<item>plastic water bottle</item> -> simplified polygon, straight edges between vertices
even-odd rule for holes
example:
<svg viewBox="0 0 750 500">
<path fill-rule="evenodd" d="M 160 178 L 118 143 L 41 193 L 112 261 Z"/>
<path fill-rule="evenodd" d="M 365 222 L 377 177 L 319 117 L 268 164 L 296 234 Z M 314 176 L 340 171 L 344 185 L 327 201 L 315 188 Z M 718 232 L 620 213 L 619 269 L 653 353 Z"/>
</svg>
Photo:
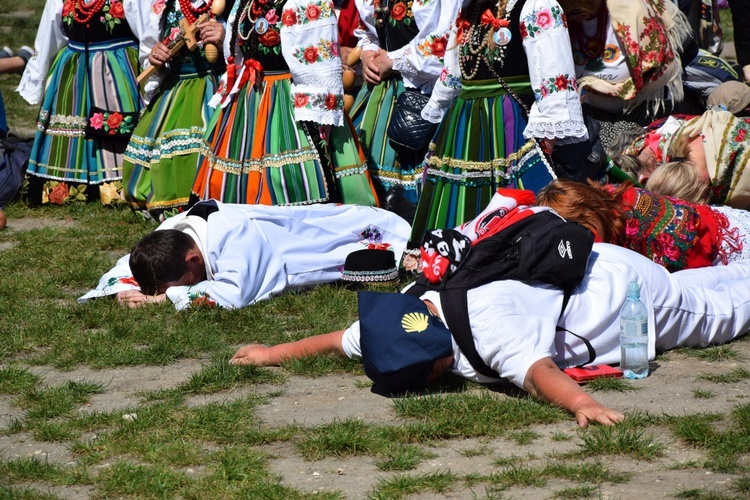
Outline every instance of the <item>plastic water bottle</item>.
<svg viewBox="0 0 750 500">
<path fill-rule="evenodd" d="M 633 281 L 628 285 L 627 300 L 621 310 L 620 319 L 621 369 L 625 378 L 636 379 L 645 378 L 648 374 L 649 369 L 648 358 L 648 315 L 646 307 L 640 300 L 640 288 L 637 282 Z"/>
</svg>

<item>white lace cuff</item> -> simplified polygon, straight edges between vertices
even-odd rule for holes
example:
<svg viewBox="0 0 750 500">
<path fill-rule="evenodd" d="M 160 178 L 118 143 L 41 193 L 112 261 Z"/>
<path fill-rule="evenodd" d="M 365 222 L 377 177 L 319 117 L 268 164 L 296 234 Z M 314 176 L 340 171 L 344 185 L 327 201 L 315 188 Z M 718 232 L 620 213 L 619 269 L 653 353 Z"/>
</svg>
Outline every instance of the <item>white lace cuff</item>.
<svg viewBox="0 0 750 500">
<path fill-rule="evenodd" d="M 524 131 L 524 137 L 528 139 L 530 138 L 545 139 L 556 139 L 556 144 L 560 145 L 579 142 L 588 138 L 588 133 L 584 123 L 581 121 L 565 121 L 563 122 L 530 122 Z"/>
<path fill-rule="evenodd" d="M 439 123 L 441 122 L 445 112 L 445 109 L 435 106 L 431 101 L 421 110 L 421 117 L 426 120 L 432 123 Z"/>
</svg>

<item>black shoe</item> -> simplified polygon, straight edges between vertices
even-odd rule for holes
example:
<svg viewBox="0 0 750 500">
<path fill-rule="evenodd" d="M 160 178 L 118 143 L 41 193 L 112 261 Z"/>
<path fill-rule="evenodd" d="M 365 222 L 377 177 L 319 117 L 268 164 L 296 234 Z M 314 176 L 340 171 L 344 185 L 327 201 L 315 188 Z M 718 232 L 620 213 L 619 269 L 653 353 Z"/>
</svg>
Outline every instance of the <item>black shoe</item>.
<svg viewBox="0 0 750 500">
<path fill-rule="evenodd" d="M 407 222 L 412 223 L 416 212 L 417 205 L 407 200 L 404 195 L 404 186 L 400 184 L 395 184 L 389 188 L 385 195 L 384 204 L 384 208 L 389 211 L 393 212 L 405 219 Z"/>
</svg>

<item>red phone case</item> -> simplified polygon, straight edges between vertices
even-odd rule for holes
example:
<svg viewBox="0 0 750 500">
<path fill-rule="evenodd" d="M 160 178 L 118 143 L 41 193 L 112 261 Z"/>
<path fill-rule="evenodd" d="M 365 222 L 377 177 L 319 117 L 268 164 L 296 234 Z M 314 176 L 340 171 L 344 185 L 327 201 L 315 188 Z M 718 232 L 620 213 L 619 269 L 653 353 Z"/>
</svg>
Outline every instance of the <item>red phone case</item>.
<svg viewBox="0 0 750 500">
<path fill-rule="evenodd" d="M 563 371 L 574 380 L 578 382 L 584 382 L 599 378 L 622 378 L 623 372 L 618 369 L 605 364 L 601 364 L 599 365 L 563 369 Z"/>
</svg>

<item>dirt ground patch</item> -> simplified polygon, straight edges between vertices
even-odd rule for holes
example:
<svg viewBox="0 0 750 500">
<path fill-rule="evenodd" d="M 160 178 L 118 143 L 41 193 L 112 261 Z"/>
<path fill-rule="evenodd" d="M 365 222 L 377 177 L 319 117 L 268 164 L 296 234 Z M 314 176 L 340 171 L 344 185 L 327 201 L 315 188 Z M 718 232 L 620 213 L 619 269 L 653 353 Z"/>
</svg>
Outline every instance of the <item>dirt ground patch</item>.
<svg viewBox="0 0 750 500">
<path fill-rule="evenodd" d="M 363 378 L 343 375 L 312 378 L 289 376 L 283 384 L 240 387 L 235 390 L 188 398 L 189 406 L 232 400 L 253 393 L 278 392 L 256 410 L 264 425 L 274 427 L 293 423 L 310 428 L 338 420 L 356 419 L 380 425 L 403 423 L 393 410 L 391 401 L 370 391 Z M 709 362 L 678 352 L 669 354 L 651 365 L 652 373 L 647 379 L 631 382 L 639 389 L 628 392 L 598 392 L 595 396 L 604 403 L 628 413 L 645 412 L 655 415 L 682 415 L 700 413 L 729 413 L 737 404 L 746 403 L 750 393 L 750 381 L 727 384 L 717 384 L 698 379 L 701 374 L 728 372 L 750 360 L 750 340 L 742 340 L 731 345 L 742 357 L 735 361 Z M 447 440 L 424 448 L 435 457 L 424 460 L 410 475 L 449 471 L 458 476 L 497 470 L 497 460 L 521 457 L 523 465 L 542 467 L 564 453 L 574 452 L 578 449 L 576 423 L 572 419 L 561 423 L 537 426 L 533 430 L 539 436 L 527 445 L 520 445 L 508 438 Z M 598 494 L 602 498 L 669 498 L 684 490 L 699 488 L 716 492 L 730 492 L 732 483 L 738 476 L 713 473 L 696 466 L 683 467 L 679 464 L 698 463 L 705 459 L 700 450 L 686 446 L 665 433 L 655 438 L 665 445 L 665 456 L 649 462 L 623 457 L 591 457 L 604 463 L 613 471 L 633 473 L 632 478 L 624 484 L 603 484 Z M 380 471 L 377 466 L 378 459 L 369 456 L 337 457 L 306 461 L 291 442 L 269 444 L 258 448 L 270 457 L 271 471 L 283 478 L 283 483 L 307 492 L 337 491 L 349 498 L 365 498 L 379 482 L 403 473 Z M 66 373 L 47 367 L 31 367 L 33 372 L 42 376 L 44 385 L 58 385 L 67 380 L 99 381 L 104 387 L 103 393 L 94 396 L 82 411 L 103 411 L 122 410 L 136 405 L 142 392 L 176 387 L 205 364 L 207 360 L 183 360 L 166 367 L 140 367 L 94 370 L 83 367 Z M 75 459 L 64 444 L 36 442 L 31 436 L 23 433 L 0 437 L 0 458 L 35 457 L 63 464 L 72 464 Z M 514 487 L 503 492 L 505 498 L 550 498 L 555 492 L 576 485 L 570 481 L 554 479 L 542 487 Z M 421 494 L 414 498 L 463 498 L 486 495 L 485 484 L 448 491 L 441 495 Z M 0 398 L 0 420 L 6 428 L 10 421 L 23 415 L 10 395 Z M 74 489 L 55 488 L 54 494 L 70 498 L 88 498 L 92 491 L 78 487 Z M 694 388 L 710 391 L 716 395 L 708 399 L 694 398 Z M 570 436 L 566 442 L 555 438 L 561 435 Z M 497 397 L 513 397 L 498 392 Z M 471 453 L 482 448 L 482 453 Z"/>
</svg>

